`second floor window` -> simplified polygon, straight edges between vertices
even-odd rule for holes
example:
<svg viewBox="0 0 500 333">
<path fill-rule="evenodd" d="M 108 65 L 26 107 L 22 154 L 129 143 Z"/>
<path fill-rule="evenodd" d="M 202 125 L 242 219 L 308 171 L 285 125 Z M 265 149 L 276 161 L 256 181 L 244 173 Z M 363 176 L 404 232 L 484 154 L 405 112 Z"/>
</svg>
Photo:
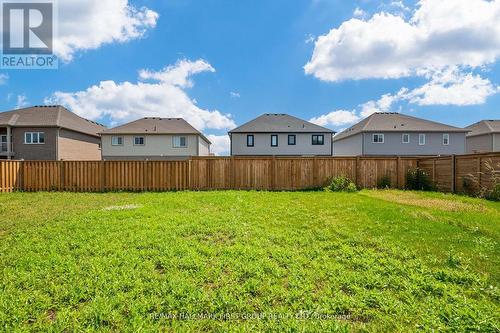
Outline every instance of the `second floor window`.
<svg viewBox="0 0 500 333">
<path fill-rule="evenodd" d="M 312 135 L 312 145 L 324 145 L 324 135 Z"/>
<path fill-rule="evenodd" d="M 450 141 L 449 134 L 443 134 L 443 145 L 449 145 Z"/>
<path fill-rule="evenodd" d="M 123 145 L 123 137 L 119 136 L 113 136 L 111 142 L 112 145 L 115 146 L 119 146 Z"/>
<path fill-rule="evenodd" d="M 372 138 L 372 142 L 375 143 L 379 143 L 383 144 L 384 142 L 384 134 L 373 134 Z"/>
<path fill-rule="evenodd" d="M 278 145 L 278 135 L 271 135 L 271 146 L 273 147 L 277 147 Z"/>
<path fill-rule="evenodd" d="M 141 146 L 145 144 L 145 138 L 143 137 L 134 137 L 134 145 L 138 145 Z"/>
<path fill-rule="evenodd" d="M 296 145 L 296 135 L 288 135 L 288 145 Z"/>
<path fill-rule="evenodd" d="M 25 144 L 44 144 L 45 142 L 44 132 L 25 132 Z"/>
<path fill-rule="evenodd" d="M 426 134 L 419 134 L 419 145 L 425 145 L 426 143 Z"/>
<path fill-rule="evenodd" d="M 173 144 L 174 148 L 186 148 L 187 146 L 187 138 L 184 136 L 174 136 L 173 139 Z"/>
<path fill-rule="evenodd" d="M 254 135 L 247 135 L 247 147 L 254 147 Z"/>
<path fill-rule="evenodd" d="M 402 142 L 403 144 L 407 144 L 410 143 L 410 134 L 403 134 L 402 137 Z"/>
</svg>

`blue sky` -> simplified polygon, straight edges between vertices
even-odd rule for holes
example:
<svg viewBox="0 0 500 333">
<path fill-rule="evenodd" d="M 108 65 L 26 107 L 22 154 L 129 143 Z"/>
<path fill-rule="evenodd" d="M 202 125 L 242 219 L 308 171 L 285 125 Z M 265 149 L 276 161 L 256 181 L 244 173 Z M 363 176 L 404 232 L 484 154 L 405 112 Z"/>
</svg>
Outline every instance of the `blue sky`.
<svg viewBox="0 0 500 333">
<path fill-rule="evenodd" d="M 129 1 L 128 7 L 123 7 L 124 1 L 112 0 L 95 1 L 70 0 L 59 6 L 60 66 L 58 70 L 2 71 L 3 83 L 0 87 L 1 110 L 9 110 L 19 106 L 60 102 L 82 116 L 94 119 L 110 126 L 156 113 L 161 116 L 182 116 L 213 138 L 216 152 L 223 154 L 227 146 L 226 131 L 263 113 L 289 113 L 339 131 L 374 111 L 397 111 L 458 126 L 465 126 L 482 119 L 500 118 L 500 66 L 497 62 L 500 52 L 500 25 L 496 16 L 500 11 L 499 1 L 473 0 L 424 0 L 420 4 L 410 1 L 275 0 L 269 1 L 189 0 Z"/>
</svg>

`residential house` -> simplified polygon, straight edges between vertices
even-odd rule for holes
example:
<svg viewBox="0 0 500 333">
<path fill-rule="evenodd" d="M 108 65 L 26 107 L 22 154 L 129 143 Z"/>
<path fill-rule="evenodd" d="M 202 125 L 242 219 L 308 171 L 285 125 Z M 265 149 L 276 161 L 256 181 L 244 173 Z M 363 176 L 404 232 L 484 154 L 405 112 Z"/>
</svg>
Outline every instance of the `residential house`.
<svg viewBox="0 0 500 333">
<path fill-rule="evenodd" d="M 102 142 L 102 156 L 104 160 L 166 160 L 185 159 L 191 156 L 209 156 L 211 143 L 201 132 L 197 130 L 182 118 L 162 118 L 152 117 L 140 119 L 111 129 L 105 130 L 101 132 Z"/>
<path fill-rule="evenodd" d="M 468 130 L 397 113 L 390 113 L 375 113 L 349 128 L 334 137 L 334 155 L 338 156 L 379 155 L 407 155 L 414 156 L 463 154 L 465 151 L 465 137 Z"/>
<path fill-rule="evenodd" d="M 466 138 L 466 153 L 473 153 L 498 152 L 500 151 L 500 120 L 483 120 L 465 128 L 470 130 Z"/>
<path fill-rule="evenodd" d="M 231 155 L 236 156 L 332 156 L 332 138 L 334 131 L 286 114 L 265 114 L 229 132 L 231 144 Z"/>
<path fill-rule="evenodd" d="M 61 106 L 36 106 L 0 113 L 0 159 L 33 160 L 100 160 L 101 156 L 100 145 L 100 139 L 98 132 L 102 131 L 105 127 L 95 122 L 80 117 Z"/>
</svg>

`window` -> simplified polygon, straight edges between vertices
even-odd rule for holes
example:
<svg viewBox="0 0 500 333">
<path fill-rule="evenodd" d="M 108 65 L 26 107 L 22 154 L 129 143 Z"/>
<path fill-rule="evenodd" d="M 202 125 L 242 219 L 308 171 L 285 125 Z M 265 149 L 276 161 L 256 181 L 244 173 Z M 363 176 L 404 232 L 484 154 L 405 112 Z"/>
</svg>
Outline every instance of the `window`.
<svg viewBox="0 0 500 333">
<path fill-rule="evenodd" d="M 402 134 L 402 142 L 403 144 L 407 144 L 410 143 L 410 134 L 404 133 L 406 134 Z"/>
<path fill-rule="evenodd" d="M 114 146 L 119 146 L 123 145 L 123 137 L 119 136 L 113 136 L 112 139 L 111 144 Z"/>
<path fill-rule="evenodd" d="M 44 144 L 45 142 L 44 132 L 25 132 L 25 144 Z"/>
<path fill-rule="evenodd" d="M 426 143 L 426 134 L 419 134 L 419 145 L 425 145 Z"/>
<path fill-rule="evenodd" d="M 450 140 L 449 135 L 450 134 L 443 134 L 443 145 L 449 145 Z"/>
<path fill-rule="evenodd" d="M 144 145 L 145 143 L 145 138 L 143 137 L 134 137 L 134 145 Z"/>
<path fill-rule="evenodd" d="M 312 145 L 324 145 L 324 135 L 312 135 Z"/>
<path fill-rule="evenodd" d="M 254 147 L 254 135 L 247 135 L 247 147 Z"/>
<path fill-rule="evenodd" d="M 379 143 L 383 144 L 384 142 L 384 134 L 373 134 L 372 138 L 372 142 L 375 143 Z"/>
<path fill-rule="evenodd" d="M 278 135 L 271 135 L 271 146 L 274 147 L 278 147 Z"/>
<path fill-rule="evenodd" d="M 296 135 L 288 135 L 288 145 L 296 145 Z"/>
<path fill-rule="evenodd" d="M 174 136 L 173 139 L 173 144 L 174 148 L 186 148 L 187 146 L 187 138 L 184 136 Z"/>
</svg>

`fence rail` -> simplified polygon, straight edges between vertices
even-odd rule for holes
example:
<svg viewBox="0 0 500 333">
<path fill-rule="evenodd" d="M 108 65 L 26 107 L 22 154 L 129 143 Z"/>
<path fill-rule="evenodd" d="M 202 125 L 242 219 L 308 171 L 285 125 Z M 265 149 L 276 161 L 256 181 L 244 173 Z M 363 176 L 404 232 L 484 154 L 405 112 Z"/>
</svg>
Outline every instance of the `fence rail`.
<svg viewBox="0 0 500 333">
<path fill-rule="evenodd" d="M 296 190 L 323 187 L 328 179 L 341 175 L 349 177 L 361 188 L 374 188 L 382 177 L 389 176 L 393 187 L 400 188 L 405 187 L 408 168 L 419 166 L 427 170 L 441 191 L 461 191 L 462 178 L 471 173 L 480 173 L 482 184 L 491 186 L 491 178 L 487 173 L 487 162 L 500 163 L 500 153 L 495 154 L 471 155 L 429 158 L 407 157 L 195 157 L 189 160 L 179 161 L 0 161 L 0 192 L 25 191 L 53 191 L 98 192 L 124 190 L 131 191 L 207 190 L 239 189 L 270 190 Z"/>
</svg>

